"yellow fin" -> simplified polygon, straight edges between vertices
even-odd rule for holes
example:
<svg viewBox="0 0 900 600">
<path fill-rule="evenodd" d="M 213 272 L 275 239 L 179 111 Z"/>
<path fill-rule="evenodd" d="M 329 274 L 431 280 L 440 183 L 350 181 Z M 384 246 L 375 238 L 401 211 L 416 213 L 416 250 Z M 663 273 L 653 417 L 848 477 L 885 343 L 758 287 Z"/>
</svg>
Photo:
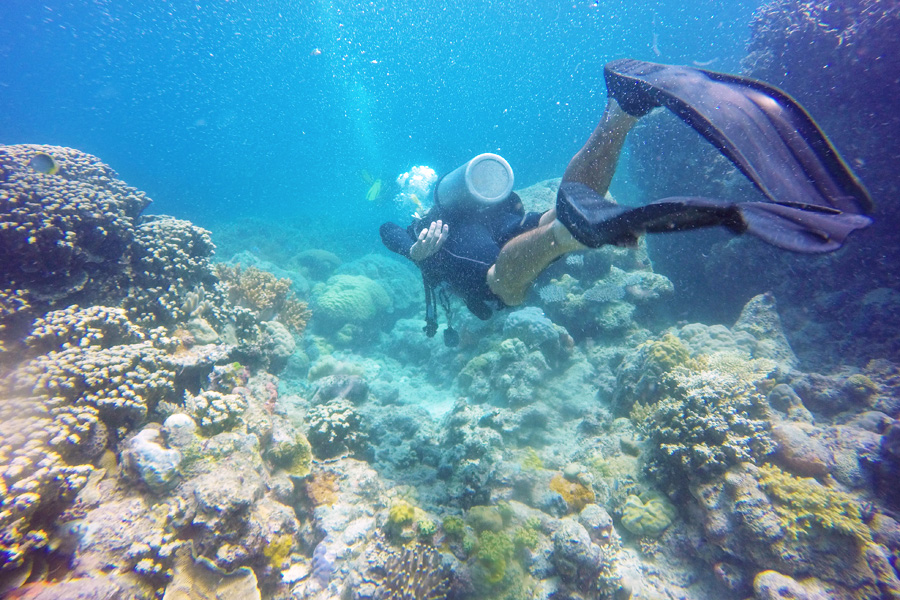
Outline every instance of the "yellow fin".
<svg viewBox="0 0 900 600">
<path fill-rule="evenodd" d="M 374 181 L 368 191 L 366 195 L 366 199 L 371 202 L 376 200 L 381 194 L 382 183 L 380 179 Z"/>
</svg>

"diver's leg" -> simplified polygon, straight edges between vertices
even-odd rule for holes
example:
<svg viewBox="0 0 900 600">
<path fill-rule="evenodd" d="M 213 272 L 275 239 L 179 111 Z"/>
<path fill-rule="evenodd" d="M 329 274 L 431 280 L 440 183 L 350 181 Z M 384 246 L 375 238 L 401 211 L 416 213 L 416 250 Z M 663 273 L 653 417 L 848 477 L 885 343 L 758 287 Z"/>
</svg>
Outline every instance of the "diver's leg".
<svg viewBox="0 0 900 600">
<path fill-rule="evenodd" d="M 553 261 L 564 254 L 585 248 L 556 217 L 556 210 L 552 209 L 542 216 L 537 228 L 516 236 L 504 245 L 495 263 L 488 272 L 488 284 L 491 290 L 508 305 L 513 306 L 523 302 L 534 279 Z M 597 126 L 581 150 L 572 157 L 563 176 L 563 182 L 582 184 L 593 190 L 602 198 L 607 191 L 627 134 L 638 119 L 623 111 L 614 99 L 609 99 L 606 109 Z"/>
<path fill-rule="evenodd" d="M 627 135 L 638 119 L 622 110 L 616 100 L 610 98 L 600 121 L 583 147 L 572 157 L 562 178 L 563 182 L 568 181 L 582 183 L 603 197 L 607 192 L 618 162 L 619 156 Z"/>
<path fill-rule="evenodd" d="M 553 261 L 564 254 L 584 248 L 555 217 L 555 210 L 552 209 L 543 214 L 538 226 L 513 238 L 504 245 L 497 259 L 488 271 L 487 280 L 489 288 L 509 306 L 521 304 L 526 298 L 528 290 L 536 277 Z"/>
</svg>

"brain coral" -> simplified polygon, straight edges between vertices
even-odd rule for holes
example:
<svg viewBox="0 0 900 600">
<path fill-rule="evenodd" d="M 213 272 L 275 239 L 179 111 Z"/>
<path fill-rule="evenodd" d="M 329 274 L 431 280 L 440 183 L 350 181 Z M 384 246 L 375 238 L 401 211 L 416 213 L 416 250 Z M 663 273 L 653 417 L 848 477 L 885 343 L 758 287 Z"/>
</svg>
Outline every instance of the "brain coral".
<svg viewBox="0 0 900 600">
<path fill-rule="evenodd" d="M 315 299 L 316 316 L 335 324 L 362 323 L 371 320 L 383 311 L 389 311 L 392 307 L 391 299 L 384 287 L 379 283 L 365 276 L 358 275 L 335 275 L 328 280 Z"/>
</svg>

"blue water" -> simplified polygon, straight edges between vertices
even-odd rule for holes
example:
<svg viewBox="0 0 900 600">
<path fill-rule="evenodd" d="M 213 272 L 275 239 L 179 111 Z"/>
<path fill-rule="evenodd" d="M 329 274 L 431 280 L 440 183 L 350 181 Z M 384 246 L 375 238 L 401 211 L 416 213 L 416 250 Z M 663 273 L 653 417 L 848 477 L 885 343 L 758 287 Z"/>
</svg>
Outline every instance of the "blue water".
<svg viewBox="0 0 900 600">
<path fill-rule="evenodd" d="M 672 64 L 713 61 L 711 68 L 738 72 L 745 49 L 749 18 L 758 2 L 723 0 L 636 2 L 621 0 L 554 2 L 535 0 L 514 3 L 464 0 L 421 2 L 274 1 L 3 0 L 0 11 L 0 143 L 40 143 L 70 146 L 95 154 L 156 201 L 149 212 L 172 214 L 205 225 L 252 215 L 279 220 L 307 219 L 317 227 L 341 231 L 361 250 L 375 242 L 374 226 L 395 213 L 390 203 L 366 203 L 361 169 L 388 183 L 415 164 L 428 164 L 443 173 L 482 151 L 504 154 L 515 170 L 518 188 L 558 175 L 589 134 L 606 100 L 601 68 L 606 61 L 627 56 Z"/>
</svg>

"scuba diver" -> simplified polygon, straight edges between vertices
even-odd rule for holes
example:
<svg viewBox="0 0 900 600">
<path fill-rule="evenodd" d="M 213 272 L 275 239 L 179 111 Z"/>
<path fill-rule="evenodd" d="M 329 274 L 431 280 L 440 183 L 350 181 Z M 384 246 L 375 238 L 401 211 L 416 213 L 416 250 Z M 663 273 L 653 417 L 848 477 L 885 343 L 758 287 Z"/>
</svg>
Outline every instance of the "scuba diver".
<svg viewBox="0 0 900 600">
<path fill-rule="evenodd" d="M 635 244 L 639 235 L 721 226 L 736 234 L 750 233 L 777 247 L 801 253 L 831 252 L 841 247 L 850 232 L 869 226 L 874 207 L 870 196 L 807 112 L 785 92 L 756 80 L 692 68 L 624 59 L 608 63 L 604 70 L 608 99 L 604 114 L 585 145 L 571 159 L 562 178 L 555 207 L 543 213 L 525 213 L 520 198 L 512 191 L 513 173 L 505 159 L 493 154 L 481 154 L 440 179 L 435 187 L 432 209 L 405 229 L 393 223 L 382 224 L 380 232 L 385 247 L 414 261 L 422 272 L 426 291 L 426 334 L 431 338 L 437 331 L 436 298 L 450 311 L 443 282 L 482 320 L 491 317 L 490 303 L 499 308 L 521 304 L 536 277 L 552 262 L 567 253 L 610 244 L 626 246 Z M 703 197 L 670 197 L 637 208 L 619 206 L 606 196 L 625 138 L 638 119 L 658 107 L 665 107 L 701 134 L 737 167 L 764 195 L 765 201 L 733 202 Z M 458 341 L 449 325 L 444 334 L 448 346 Z"/>
</svg>

